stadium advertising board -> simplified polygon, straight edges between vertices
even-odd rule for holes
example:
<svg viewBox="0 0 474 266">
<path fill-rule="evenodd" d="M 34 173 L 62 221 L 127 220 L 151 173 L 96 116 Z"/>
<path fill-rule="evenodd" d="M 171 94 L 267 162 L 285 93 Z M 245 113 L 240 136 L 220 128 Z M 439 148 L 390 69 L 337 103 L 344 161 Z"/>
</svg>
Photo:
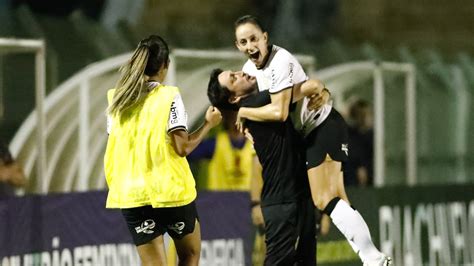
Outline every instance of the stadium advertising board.
<svg viewBox="0 0 474 266">
<path fill-rule="evenodd" d="M 393 258 L 397 265 L 413 266 L 422 265 L 472 265 L 474 261 L 474 185 L 444 185 L 411 188 L 403 187 L 393 187 L 381 189 L 349 189 L 348 193 L 353 205 L 358 209 L 366 220 L 372 234 L 373 239 L 384 253 L 390 254 Z M 318 260 L 320 265 L 360 265 L 359 259 L 334 226 L 332 226 L 328 235 L 320 237 L 318 249 Z"/>
<path fill-rule="evenodd" d="M 0 199 L 0 266 L 79 266 L 93 266 L 97 265 L 110 266 L 120 266 L 139 265 L 139 259 L 127 228 L 118 210 L 108 210 L 104 208 L 105 204 L 106 193 L 102 192 L 63 194 L 43 196 L 28 196 L 20 198 L 8 198 Z M 250 249 L 249 242 L 250 228 L 249 196 L 245 193 L 199 193 L 197 204 L 201 224 L 202 246 L 201 265 L 244 265 L 250 261 Z"/>
<path fill-rule="evenodd" d="M 118 210 L 104 209 L 106 193 L 102 192 L 64 194 L 0 199 L 0 266 L 48 265 L 138 265 L 138 258 L 127 229 Z M 425 265 L 472 265 L 474 259 L 474 185 L 447 186 L 436 186 L 410 188 L 404 187 L 392 187 L 381 189 L 348 189 L 348 193 L 353 205 L 359 210 L 366 220 L 377 246 L 393 257 L 396 265 L 412 266 Z M 232 192 L 200 192 L 197 203 L 201 223 L 202 239 L 201 265 L 250 265 L 251 253 L 251 232 L 249 198 L 246 193 Z M 360 261 L 347 242 L 334 226 L 330 226 L 329 235 L 320 236 L 318 242 L 318 265 L 360 265 Z"/>
</svg>

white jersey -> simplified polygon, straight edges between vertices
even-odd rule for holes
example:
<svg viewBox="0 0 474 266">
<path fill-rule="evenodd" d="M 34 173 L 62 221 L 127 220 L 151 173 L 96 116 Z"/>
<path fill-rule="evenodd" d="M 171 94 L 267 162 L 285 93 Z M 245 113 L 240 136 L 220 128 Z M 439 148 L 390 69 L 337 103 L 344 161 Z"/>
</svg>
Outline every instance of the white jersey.
<svg viewBox="0 0 474 266">
<path fill-rule="evenodd" d="M 290 116 L 294 124 L 295 129 L 301 133 L 305 137 L 307 137 L 311 131 L 323 123 L 328 116 L 332 108 L 330 104 L 323 105 L 320 109 L 316 110 L 309 110 L 307 107 L 310 98 L 304 97 L 302 100 L 298 101 L 295 111 L 291 112 Z"/>
<path fill-rule="evenodd" d="M 266 65 L 261 69 L 257 69 L 254 63 L 249 60 L 244 64 L 242 71 L 252 76 L 256 77 L 259 89 L 261 91 L 269 90 L 270 93 L 277 93 L 285 89 L 306 81 L 308 78 L 302 67 L 293 55 L 283 48 L 273 45 Z"/>
<path fill-rule="evenodd" d="M 170 112 L 168 120 L 167 131 L 169 133 L 175 130 L 179 129 L 183 129 L 188 131 L 187 122 L 187 113 L 184 106 L 181 95 L 177 94 L 174 98 L 170 108 Z M 107 114 L 107 132 L 109 135 L 112 125 L 112 118 Z M 153 88 L 160 84 L 157 82 L 150 82 L 146 85 Z"/>
<path fill-rule="evenodd" d="M 249 60 L 244 64 L 242 71 L 252 76 L 256 76 L 259 91 L 269 90 L 270 93 L 277 93 L 285 89 L 308 80 L 308 77 L 301 65 L 293 55 L 283 48 L 273 45 L 266 65 L 261 69 L 257 69 L 254 63 Z M 309 100 L 306 96 L 304 99 L 299 101 L 295 111 L 291 112 L 290 115 L 296 129 L 302 133 L 306 137 L 311 131 L 322 123 L 328 116 L 332 106 L 328 104 L 317 110 L 311 111 L 306 108 Z"/>
</svg>

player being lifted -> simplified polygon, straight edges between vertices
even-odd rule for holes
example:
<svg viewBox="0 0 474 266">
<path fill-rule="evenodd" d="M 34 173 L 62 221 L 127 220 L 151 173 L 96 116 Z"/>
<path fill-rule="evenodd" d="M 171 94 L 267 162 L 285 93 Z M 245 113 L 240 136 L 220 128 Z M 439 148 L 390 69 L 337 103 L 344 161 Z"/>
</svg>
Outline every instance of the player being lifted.
<svg viewBox="0 0 474 266">
<path fill-rule="evenodd" d="M 305 97 L 298 105 L 295 111 L 291 113 L 296 128 L 304 136 L 306 149 L 306 166 L 314 205 L 328 215 L 336 226 L 344 235 L 365 265 L 391 265 L 391 258 L 380 252 L 375 246 L 371 238 L 368 226 L 359 212 L 350 206 L 345 190 L 343 180 L 344 164 L 347 160 L 349 154 L 347 126 L 343 118 L 331 105 L 327 104 L 317 110 L 310 110 L 308 106 L 309 98 Z M 299 63 L 288 51 L 275 45 L 270 44 L 268 34 L 256 18 L 248 15 L 240 18 L 235 22 L 235 43 L 238 49 L 249 58 L 243 67 L 243 72 L 256 77 L 259 91 L 268 90 L 271 95 L 271 103 L 262 107 L 254 108 L 245 107 L 239 109 L 238 118 L 256 121 L 285 121 L 290 114 L 289 110 L 292 94 L 291 88 L 305 81 L 308 77 Z"/>
</svg>

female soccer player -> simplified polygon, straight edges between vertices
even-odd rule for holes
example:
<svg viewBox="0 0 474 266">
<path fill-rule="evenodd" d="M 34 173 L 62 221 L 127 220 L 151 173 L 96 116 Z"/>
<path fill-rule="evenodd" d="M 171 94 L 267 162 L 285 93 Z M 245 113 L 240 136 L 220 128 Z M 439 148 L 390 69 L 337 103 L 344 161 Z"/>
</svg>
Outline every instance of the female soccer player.
<svg viewBox="0 0 474 266">
<path fill-rule="evenodd" d="M 120 208 L 137 247 L 142 265 L 167 265 L 163 236 L 166 231 L 173 238 L 177 251 L 180 265 L 198 265 L 200 254 L 200 228 L 195 204 L 196 194 L 195 182 L 185 156 L 195 148 L 212 127 L 216 126 L 221 121 L 221 113 L 215 108 L 209 107 L 206 113 L 204 125 L 190 135 L 187 131 L 187 117 L 178 88 L 163 84 L 169 64 L 169 50 L 165 41 L 160 36 L 152 35 L 140 42 L 128 63 L 121 68 L 121 76 L 116 87 L 108 92 L 109 106 L 107 110 L 109 136 L 105 156 L 105 174 L 109 189 L 106 208 Z"/>
<path fill-rule="evenodd" d="M 295 127 L 304 135 L 306 144 L 306 164 L 313 201 L 316 207 L 326 213 L 337 227 L 344 235 L 365 265 L 387 265 L 391 264 L 391 259 L 379 251 L 372 242 L 368 227 L 361 215 L 350 206 L 343 183 L 343 166 L 348 156 L 348 144 L 347 125 L 340 114 L 332 106 L 327 104 L 317 110 L 310 110 L 308 106 L 310 99 L 304 98 L 292 114 Z M 270 44 L 268 34 L 256 18 L 248 15 L 240 18 L 235 22 L 236 47 L 249 58 L 242 70 L 249 75 L 256 77 L 258 85 L 260 91 L 268 90 L 271 95 L 271 103 L 265 106 L 257 108 L 244 107 L 239 109 L 238 118 L 256 121 L 284 121 L 288 118 L 293 86 L 298 86 L 308 78 L 298 61 L 286 49 Z"/>
</svg>

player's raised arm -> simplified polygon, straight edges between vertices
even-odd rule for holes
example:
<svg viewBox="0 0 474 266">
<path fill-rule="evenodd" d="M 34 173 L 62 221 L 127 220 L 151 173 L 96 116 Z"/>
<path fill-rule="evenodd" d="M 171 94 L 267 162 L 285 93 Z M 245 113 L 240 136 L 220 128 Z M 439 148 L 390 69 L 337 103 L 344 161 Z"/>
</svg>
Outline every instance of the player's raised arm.
<svg viewBox="0 0 474 266">
<path fill-rule="evenodd" d="M 170 135 L 172 140 L 172 144 L 174 149 L 178 155 L 183 157 L 186 156 L 192 152 L 207 134 L 209 130 L 219 124 L 222 119 L 222 115 L 218 109 L 212 106 L 210 106 L 207 110 L 205 117 L 206 120 L 201 127 L 189 135 L 186 130 L 176 130 L 171 132 Z"/>
</svg>

